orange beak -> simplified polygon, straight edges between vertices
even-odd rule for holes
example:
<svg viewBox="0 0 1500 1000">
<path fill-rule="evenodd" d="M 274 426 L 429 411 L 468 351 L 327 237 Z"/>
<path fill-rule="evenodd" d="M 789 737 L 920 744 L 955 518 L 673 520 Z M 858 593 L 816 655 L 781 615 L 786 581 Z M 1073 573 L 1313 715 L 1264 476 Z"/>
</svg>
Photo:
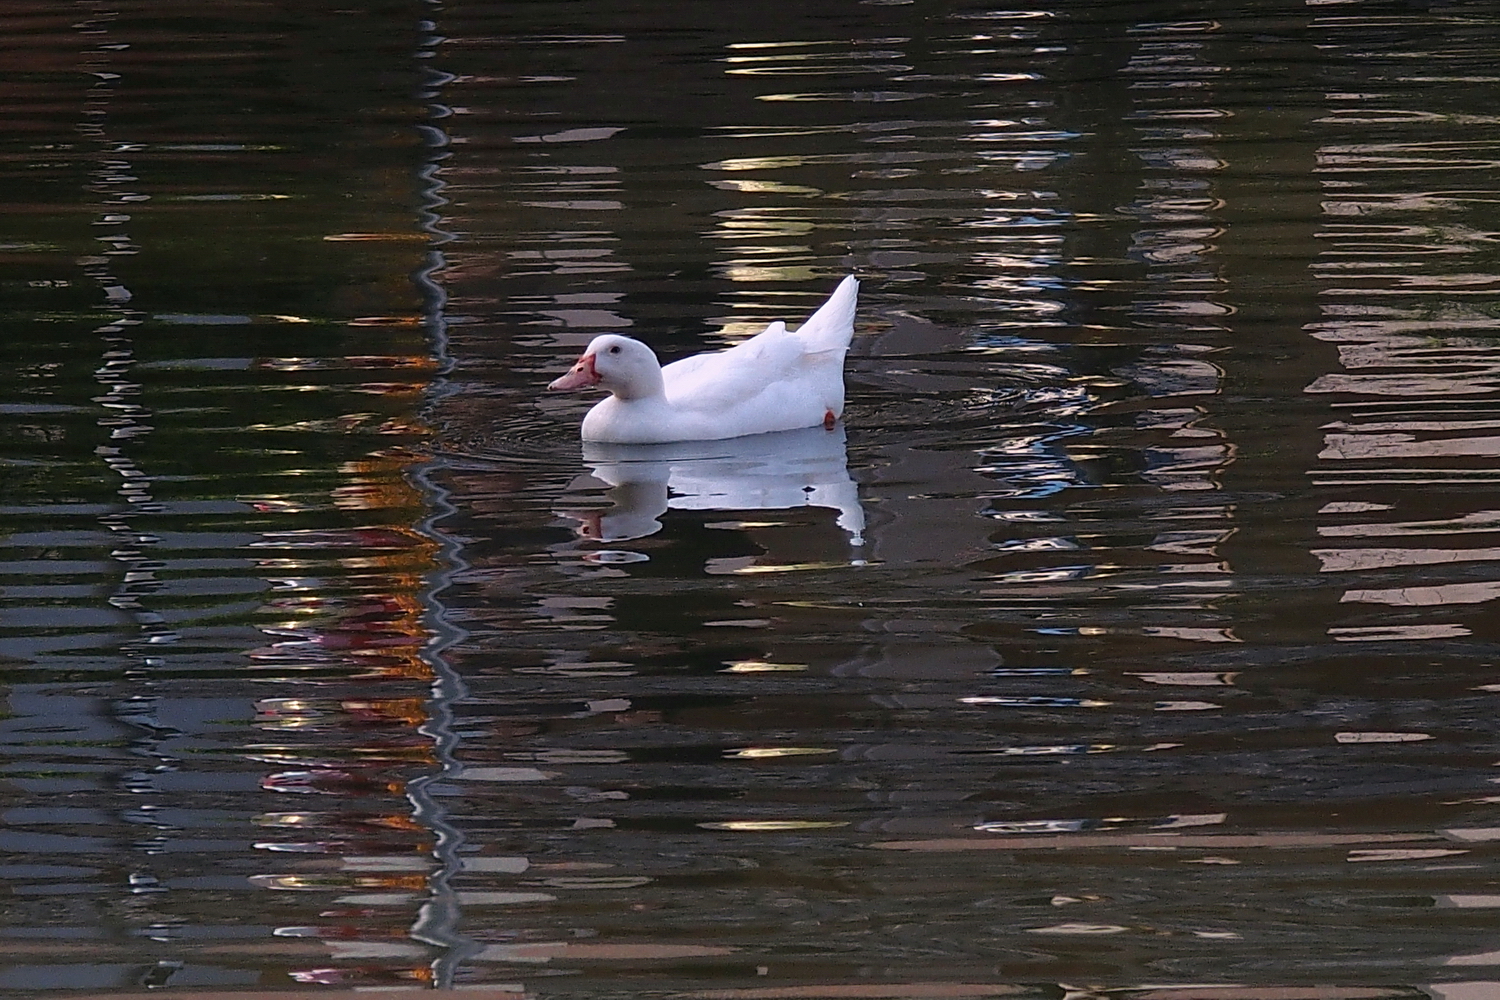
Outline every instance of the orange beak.
<svg viewBox="0 0 1500 1000">
<path fill-rule="evenodd" d="M 597 386 L 601 379 L 595 367 L 595 354 L 585 354 L 578 361 L 566 374 L 549 384 L 549 390 L 566 390 Z"/>
</svg>

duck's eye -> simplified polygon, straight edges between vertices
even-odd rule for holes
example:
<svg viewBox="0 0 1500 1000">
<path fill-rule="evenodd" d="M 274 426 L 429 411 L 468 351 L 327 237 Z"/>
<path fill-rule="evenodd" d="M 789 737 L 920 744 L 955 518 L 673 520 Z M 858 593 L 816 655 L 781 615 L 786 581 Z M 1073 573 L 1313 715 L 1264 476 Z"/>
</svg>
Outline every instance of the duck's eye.
<svg viewBox="0 0 1500 1000">
<path fill-rule="evenodd" d="M 608 352 L 611 354 L 619 354 L 621 351 L 621 347 L 618 345 L 614 345 L 610 347 Z"/>
</svg>

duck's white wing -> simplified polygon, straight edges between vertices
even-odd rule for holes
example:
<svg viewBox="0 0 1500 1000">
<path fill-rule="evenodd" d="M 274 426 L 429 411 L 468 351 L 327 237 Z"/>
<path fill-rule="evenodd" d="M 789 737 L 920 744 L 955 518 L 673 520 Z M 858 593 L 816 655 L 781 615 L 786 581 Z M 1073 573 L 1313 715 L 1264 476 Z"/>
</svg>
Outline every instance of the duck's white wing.
<svg viewBox="0 0 1500 1000">
<path fill-rule="evenodd" d="M 845 278 L 823 304 L 794 332 L 789 332 L 783 322 L 774 322 L 758 335 L 727 350 L 694 356 L 666 366 L 663 371 L 668 400 L 675 406 L 699 410 L 726 410 L 770 390 L 769 402 L 781 394 L 780 390 L 799 384 L 833 378 L 828 369 L 838 368 L 837 382 L 842 385 L 842 363 L 852 337 L 859 283 L 852 275 Z M 842 391 L 838 392 L 838 409 L 842 408 Z"/>
<path fill-rule="evenodd" d="M 665 366 L 662 371 L 668 402 L 676 407 L 702 411 L 726 411 L 759 395 L 775 384 L 799 378 L 806 358 L 805 343 L 787 331 L 784 323 L 776 321 L 755 337 L 722 351 L 693 356 Z"/>
</svg>

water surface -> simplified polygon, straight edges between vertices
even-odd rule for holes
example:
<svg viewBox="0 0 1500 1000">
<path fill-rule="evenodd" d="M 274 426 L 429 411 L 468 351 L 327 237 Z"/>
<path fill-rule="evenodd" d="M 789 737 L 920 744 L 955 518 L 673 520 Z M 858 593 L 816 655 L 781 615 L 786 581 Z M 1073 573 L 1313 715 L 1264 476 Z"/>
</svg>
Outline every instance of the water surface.
<svg viewBox="0 0 1500 1000">
<path fill-rule="evenodd" d="M 0 668 L 3 672 L 0 989 L 14 995 L 209 989 L 504 985 L 528 996 L 668 994 L 719 998 L 942 995 L 1329 996 L 1481 997 L 1496 978 L 1498 455 L 1496 16 L 1487 4 L 1073 5 L 1028 11 L 877 1 L 801 9 L 578 2 L 329 5 L 26 3 L 8 9 L 1 154 Z M 541 391 L 601 331 L 636 334 L 672 360 L 808 314 L 847 272 L 863 280 L 846 418 L 840 431 L 645 455 L 585 453 L 575 429 L 590 400 Z"/>
</svg>

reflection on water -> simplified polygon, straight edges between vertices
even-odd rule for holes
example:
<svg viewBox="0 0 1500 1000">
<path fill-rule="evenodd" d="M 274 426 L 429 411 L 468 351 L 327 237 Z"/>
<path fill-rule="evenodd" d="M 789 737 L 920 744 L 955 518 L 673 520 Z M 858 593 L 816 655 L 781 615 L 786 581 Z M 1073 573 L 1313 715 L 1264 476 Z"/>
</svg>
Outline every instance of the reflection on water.
<svg viewBox="0 0 1500 1000">
<path fill-rule="evenodd" d="M 1027 11 L 885 2 L 764 12 L 746 5 L 464 4 L 282 10 L 19 2 L 12 11 L 0 152 L 0 442 L 0 669 L 3 673 L 0 992 L 488 985 L 522 996 L 660 991 L 705 998 L 946 995 L 1319 996 L 1485 997 L 1495 978 L 1496 575 L 1495 246 L 1500 123 L 1486 103 L 1499 22 L 1486 4 L 1135 8 L 1096 4 Z M 694 445 L 582 449 L 575 434 L 583 402 L 541 390 L 599 332 L 628 329 L 670 359 L 723 345 L 818 304 L 831 279 L 853 270 L 864 280 L 845 427 Z"/>
<path fill-rule="evenodd" d="M 409 937 L 429 889 L 433 832 L 412 805 L 441 752 L 430 731 L 427 588 L 439 545 L 416 530 L 424 501 L 402 475 L 429 434 L 414 414 L 438 366 L 416 321 L 410 212 L 335 203 L 330 192 L 409 183 L 415 159 L 406 149 L 350 161 L 335 148 L 379 123 L 354 123 L 341 138 L 307 126 L 255 66 L 260 59 L 286 66 L 351 41 L 336 19 L 306 15 L 320 42 L 264 30 L 261 14 L 228 4 L 214 13 L 215 60 L 183 63 L 209 27 L 181 10 L 22 3 L 9 8 L 8 59 L 25 81 L 4 102 L 6 198 L 0 256 L 5 321 L 3 414 L 0 653 L 5 686 L 3 869 L 9 900 L 0 929 L 0 989 L 13 996 L 49 991 L 369 981 L 420 982 L 431 976 L 429 950 Z M 302 100 L 347 111 L 371 96 L 371 77 L 358 71 L 351 80 L 303 81 Z"/>
<path fill-rule="evenodd" d="M 1494 479 L 1495 434 L 1495 296 L 1500 277 L 1487 271 L 1493 238 L 1462 223 L 1478 200 L 1491 200 L 1471 179 L 1494 163 L 1495 137 L 1431 136 L 1426 123 L 1463 118 L 1440 104 L 1404 108 L 1388 95 L 1350 90 L 1331 93 L 1314 170 L 1323 188 L 1320 259 L 1312 266 L 1323 298 L 1311 335 L 1338 348 L 1338 365 L 1309 383 L 1307 392 L 1331 397 L 1334 412 L 1310 476 L 1331 489 L 1317 531 L 1324 544 L 1313 550 L 1324 573 L 1334 574 L 1349 612 L 1330 633 L 1340 641 L 1447 640 L 1491 634 L 1486 605 L 1500 595 L 1493 573 L 1493 501 L 1481 488 Z M 1462 83 L 1468 74 L 1462 64 L 1439 65 L 1433 73 L 1411 80 L 1434 98 L 1433 85 Z M 1422 53 L 1404 46 L 1371 54 L 1382 63 Z M 1360 44 L 1333 34 L 1342 47 Z"/>
<path fill-rule="evenodd" d="M 817 427 L 710 442 L 686 442 L 663 445 L 614 445 L 590 442 L 583 446 L 583 456 L 592 474 L 570 487 L 575 490 L 603 483 L 612 506 L 600 511 L 562 512 L 579 522 L 578 533 L 584 539 L 605 542 L 642 538 L 661 530 L 660 516 L 670 509 L 741 511 L 773 511 L 804 507 L 830 508 L 838 512 L 837 525 L 850 535 L 851 547 L 863 545 L 864 514 L 848 469 L 843 425 L 830 430 Z M 612 552 L 615 560 L 636 561 L 637 553 Z"/>
</svg>

